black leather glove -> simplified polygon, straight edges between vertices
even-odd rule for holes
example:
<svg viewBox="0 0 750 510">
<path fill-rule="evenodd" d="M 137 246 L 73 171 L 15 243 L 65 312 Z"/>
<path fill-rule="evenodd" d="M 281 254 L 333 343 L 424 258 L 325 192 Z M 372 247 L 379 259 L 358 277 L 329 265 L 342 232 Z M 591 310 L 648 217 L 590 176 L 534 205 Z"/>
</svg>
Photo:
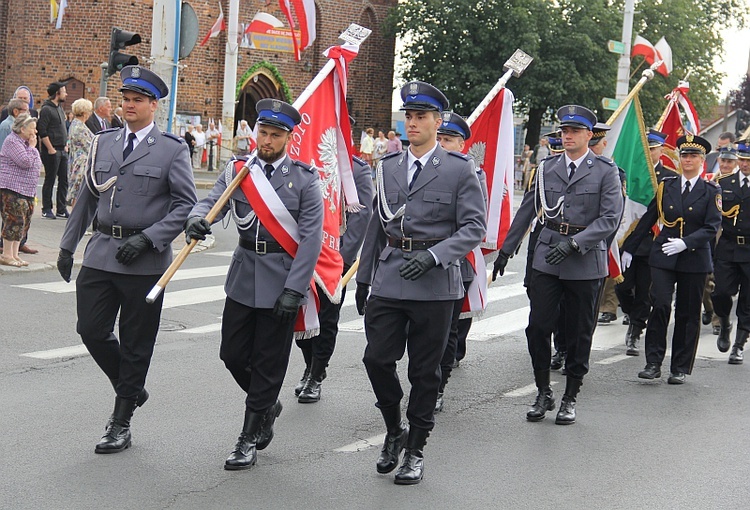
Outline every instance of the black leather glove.
<svg viewBox="0 0 750 510">
<path fill-rule="evenodd" d="M 431 252 L 425 250 L 418 252 L 409 260 L 399 268 L 399 273 L 402 278 L 409 280 L 416 280 L 422 276 L 428 271 L 436 266 L 436 262 L 434 257 Z"/>
<path fill-rule="evenodd" d="M 143 233 L 141 233 L 128 237 L 122 245 L 118 249 L 116 255 L 116 260 L 123 265 L 130 265 L 135 259 L 153 246 L 148 236 Z"/>
<path fill-rule="evenodd" d="M 546 254 L 545 259 L 546 262 L 551 265 L 558 265 L 566 258 L 575 251 L 570 239 L 566 241 L 550 245 L 550 251 Z"/>
<path fill-rule="evenodd" d="M 498 256 L 493 265 L 492 280 L 494 282 L 498 275 L 503 277 L 505 268 L 511 255 L 510 255 L 502 251 L 498 251 Z"/>
<path fill-rule="evenodd" d="M 291 289 L 285 288 L 284 290 L 277 300 L 275 304 L 273 312 L 277 316 L 283 321 L 286 322 L 292 321 L 296 318 L 303 295 L 300 293 Z"/>
<path fill-rule="evenodd" d="M 343 263 L 342 277 L 352 268 L 351 264 Z"/>
<path fill-rule="evenodd" d="M 73 264 L 73 253 L 65 249 L 60 249 L 57 261 L 57 268 L 60 274 L 65 281 L 69 283 L 71 279 L 71 275 Z"/>
<path fill-rule="evenodd" d="M 370 290 L 370 285 L 362 283 L 357 283 L 357 286 L 355 296 L 356 307 L 359 315 L 364 315 L 366 310 L 366 305 Z"/>
<path fill-rule="evenodd" d="M 189 245 L 192 239 L 201 240 L 205 240 L 207 234 L 211 234 L 211 225 L 205 218 L 196 216 L 197 217 L 191 217 L 186 220 L 185 225 L 186 243 Z"/>
</svg>

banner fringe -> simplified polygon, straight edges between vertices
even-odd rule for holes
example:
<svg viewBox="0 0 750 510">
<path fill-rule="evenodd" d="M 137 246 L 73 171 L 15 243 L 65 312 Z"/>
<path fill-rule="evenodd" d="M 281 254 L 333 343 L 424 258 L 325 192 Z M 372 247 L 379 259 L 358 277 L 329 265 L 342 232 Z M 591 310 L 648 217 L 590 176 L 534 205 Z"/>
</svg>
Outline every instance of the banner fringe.
<svg viewBox="0 0 750 510">
<path fill-rule="evenodd" d="M 294 340 L 300 340 L 309 339 L 319 335 L 320 333 L 320 328 L 314 328 L 316 329 L 304 330 L 306 331 L 295 332 L 293 336 Z"/>
</svg>

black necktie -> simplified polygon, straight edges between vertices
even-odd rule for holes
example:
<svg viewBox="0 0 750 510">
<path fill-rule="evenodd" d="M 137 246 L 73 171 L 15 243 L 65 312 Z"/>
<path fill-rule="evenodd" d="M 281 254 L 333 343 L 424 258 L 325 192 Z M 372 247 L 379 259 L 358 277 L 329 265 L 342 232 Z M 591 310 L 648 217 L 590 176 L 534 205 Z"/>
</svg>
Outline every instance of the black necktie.
<svg viewBox="0 0 750 510">
<path fill-rule="evenodd" d="M 742 190 L 744 192 L 746 192 L 748 189 L 748 177 L 743 177 Z"/>
<path fill-rule="evenodd" d="M 575 174 L 576 166 L 574 162 L 571 162 L 569 165 L 569 180 L 571 180 Z"/>
<path fill-rule="evenodd" d="M 128 142 L 123 152 L 123 160 L 127 159 L 127 158 L 133 150 L 134 148 L 134 141 L 136 137 L 135 133 L 130 133 L 128 137 Z"/>
<path fill-rule="evenodd" d="M 271 164 L 266 164 L 264 167 L 265 174 L 268 180 L 270 181 L 272 173 L 273 173 L 274 169 L 273 165 Z"/>
<path fill-rule="evenodd" d="M 686 181 L 685 187 L 683 192 L 682 195 L 682 200 L 684 201 L 688 196 L 690 192 L 690 181 Z"/>
<path fill-rule="evenodd" d="M 414 184 L 422 169 L 422 165 L 420 161 L 418 160 L 415 161 L 416 169 L 409 184 L 409 189 L 411 190 Z"/>
</svg>

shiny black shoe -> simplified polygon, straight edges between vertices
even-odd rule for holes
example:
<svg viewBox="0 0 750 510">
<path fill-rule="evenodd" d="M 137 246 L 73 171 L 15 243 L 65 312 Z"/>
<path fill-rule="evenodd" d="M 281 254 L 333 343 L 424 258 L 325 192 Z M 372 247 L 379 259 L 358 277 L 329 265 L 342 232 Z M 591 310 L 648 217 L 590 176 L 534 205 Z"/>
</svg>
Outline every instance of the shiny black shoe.
<svg viewBox="0 0 750 510">
<path fill-rule="evenodd" d="M 275 404 L 265 412 L 265 417 L 257 434 L 256 449 L 261 450 L 265 449 L 270 443 L 274 436 L 273 426 L 276 419 L 280 414 L 283 408 L 282 404 L 277 400 Z"/>
<path fill-rule="evenodd" d="M 310 367 L 306 365 L 305 371 L 304 369 L 303 375 L 297 384 L 294 389 L 295 396 L 299 396 L 299 395 L 304 387 L 309 377 L 310 371 Z"/>
<path fill-rule="evenodd" d="M 444 405 L 444 392 L 439 392 L 437 398 L 435 407 L 434 412 L 442 412 Z"/>
<path fill-rule="evenodd" d="M 639 378 L 653 380 L 661 377 L 660 365 L 653 363 L 647 363 L 644 369 L 638 375 Z"/>
<path fill-rule="evenodd" d="M 735 343 L 732 348 L 729 358 L 728 363 L 731 364 L 738 365 L 743 364 L 743 348 Z"/>
<path fill-rule="evenodd" d="M 708 312 L 704 311 L 703 310 L 702 317 L 702 323 L 703 325 L 707 325 L 711 323 L 712 318 L 712 314 Z"/>
<path fill-rule="evenodd" d="M 624 314 L 623 316 L 622 325 L 630 325 L 630 321 L 629 314 Z"/>
<path fill-rule="evenodd" d="M 376 464 L 376 469 L 378 473 L 384 474 L 389 473 L 395 469 L 398 465 L 400 453 L 405 448 L 409 434 L 409 429 L 406 424 L 402 423 L 399 430 L 386 433 L 385 440 Z"/>
<path fill-rule="evenodd" d="M 724 353 L 729 351 L 730 345 L 730 337 L 732 329 L 732 324 L 729 317 L 719 317 L 720 323 L 720 331 L 719 335 L 717 339 L 717 347 L 720 352 Z"/>
<path fill-rule="evenodd" d="M 321 397 L 321 386 L 323 381 L 326 377 L 326 372 L 327 362 L 313 357 L 307 381 L 298 396 L 298 402 L 303 403 L 314 403 L 319 401 Z"/>
<path fill-rule="evenodd" d="M 108 424 L 104 435 L 95 447 L 95 453 L 100 454 L 108 454 L 121 452 L 131 446 L 131 440 L 130 421 L 136 406 L 136 401 L 124 399 L 120 397 L 116 397 L 114 410 Z"/>
<path fill-rule="evenodd" d="M 668 379 L 668 384 L 675 385 L 680 385 L 685 383 L 686 381 L 686 374 L 679 372 L 674 372 L 676 373 L 671 373 Z"/>
<path fill-rule="evenodd" d="M 423 449 L 430 431 L 411 426 L 408 438 L 406 444 L 406 451 L 402 463 L 395 476 L 394 483 L 401 485 L 412 485 L 420 483 L 423 478 L 424 470 L 424 460 Z"/>
<path fill-rule="evenodd" d="M 246 409 L 242 431 L 233 450 L 225 461 L 224 470 L 239 470 L 248 469 L 256 464 L 257 459 L 256 442 L 257 434 L 264 420 L 265 416 L 260 413 L 256 413 Z"/>
<path fill-rule="evenodd" d="M 576 414 L 575 407 L 576 399 L 567 395 L 564 395 L 561 400 L 560 408 L 556 416 L 555 423 L 561 425 L 565 425 L 574 424 L 576 419 Z"/>
<path fill-rule="evenodd" d="M 562 351 L 556 351 L 551 358 L 550 367 L 551 370 L 557 370 L 562 368 L 566 355 L 566 353 Z"/>
<path fill-rule="evenodd" d="M 609 312 L 603 312 L 598 319 L 598 322 L 603 324 L 607 324 L 617 319 L 617 315 L 613 313 Z"/>
<path fill-rule="evenodd" d="M 535 403 L 530 407 L 526 415 L 526 419 L 529 421 L 536 422 L 543 420 L 547 411 L 552 411 L 555 407 L 555 402 L 551 388 L 546 390 L 539 390 Z"/>
</svg>

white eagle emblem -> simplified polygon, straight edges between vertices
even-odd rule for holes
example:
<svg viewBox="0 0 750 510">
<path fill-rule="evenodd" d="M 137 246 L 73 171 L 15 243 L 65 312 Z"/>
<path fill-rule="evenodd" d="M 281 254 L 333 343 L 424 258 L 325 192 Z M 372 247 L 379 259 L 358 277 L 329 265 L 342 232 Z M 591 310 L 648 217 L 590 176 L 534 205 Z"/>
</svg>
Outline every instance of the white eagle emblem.
<svg viewBox="0 0 750 510">
<path fill-rule="evenodd" d="M 478 167 L 483 168 L 484 163 L 485 159 L 486 147 L 486 142 L 478 142 L 473 144 L 472 144 L 466 154 L 473 159 L 475 163 Z"/>
<path fill-rule="evenodd" d="M 331 212 L 335 212 L 338 208 L 339 196 L 339 180 L 337 138 L 337 133 L 335 128 L 332 127 L 325 130 L 318 145 L 319 158 L 323 168 L 319 168 L 321 192 L 324 200 L 328 205 Z"/>
</svg>

